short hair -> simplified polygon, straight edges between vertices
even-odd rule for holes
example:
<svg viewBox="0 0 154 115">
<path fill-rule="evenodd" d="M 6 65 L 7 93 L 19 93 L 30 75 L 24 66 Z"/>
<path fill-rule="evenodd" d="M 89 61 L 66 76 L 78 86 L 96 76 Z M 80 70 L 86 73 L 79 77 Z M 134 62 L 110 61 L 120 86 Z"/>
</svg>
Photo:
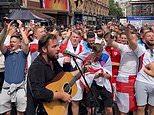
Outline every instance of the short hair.
<svg viewBox="0 0 154 115">
<path fill-rule="evenodd" d="M 14 37 L 20 40 L 22 40 L 21 36 L 19 35 L 12 35 L 10 38 L 10 39 Z"/>
<path fill-rule="evenodd" d="M 73 32 L 74 33 L 80 36 L 82 36 L 82 32 L 79 30 L 74 30 L 71 32 L 71 36 Z"/>
<path fill-rule="evenodd" d="M 41 37 L 38 43 L 38 51 L 41 52 L 43 47 L 46 46 L 47 46 L 48 43 L 50 39 L 57 39 L 55 35 L 51 34 L 46 34 L 48 35 L 43 35 L 45 36 Z"/>
<path fill-rule="evenodd" d="M 147 27 L 141 27 L 140 32 L 142 34 L 146 33 L 145 32 L 145 30 L 150 31 L 151 31 L 151 28 Z"/>
<path fill-rule="evenodd" d="M 103 28 L 102 27 L 101 25 L 97 25 L 95 29 L 95 30 L 99 30 Z"/>
<path fill-rule="evenodd" d="M 147 31 L 143 34 L 143 37 L 145 37 L 147 33 L 154 33 L 153 31 L 149 30 Z"/>
<path fill-rule="evenodd" d="M 126 32 L 122 32 L 118 35 L 123 36 L 121 35 L 126 35 Z"/>
<path fill-rule="evenodd" d="M 95 36 L 94 32 L 90 31 L 87 33 L 87 38 L 91 38 L 95 37 Z"/>
</svg>

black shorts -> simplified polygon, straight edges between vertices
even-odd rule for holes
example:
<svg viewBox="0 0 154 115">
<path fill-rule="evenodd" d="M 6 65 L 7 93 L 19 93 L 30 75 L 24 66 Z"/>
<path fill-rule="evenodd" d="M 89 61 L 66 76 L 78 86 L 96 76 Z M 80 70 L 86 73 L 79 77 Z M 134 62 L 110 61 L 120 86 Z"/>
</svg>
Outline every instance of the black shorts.
<svg viewBox="0 0 154 115">
<path fill-rule="evenodd" d="M 95 107 L 99 106 L 104 108 L 105 107 L 112 107 L 113 103 L 112 94 L 111 92 L 107 91 L 105 87 L 98 86 L 95 81 L 92 83 L 91 89 L 96 98 L 94 98 L 94 97 L 90 91 L 88 93 L 84 93 L 84 97 L 83 100 L 86 106 L 89 107 Z"/>
</svg>

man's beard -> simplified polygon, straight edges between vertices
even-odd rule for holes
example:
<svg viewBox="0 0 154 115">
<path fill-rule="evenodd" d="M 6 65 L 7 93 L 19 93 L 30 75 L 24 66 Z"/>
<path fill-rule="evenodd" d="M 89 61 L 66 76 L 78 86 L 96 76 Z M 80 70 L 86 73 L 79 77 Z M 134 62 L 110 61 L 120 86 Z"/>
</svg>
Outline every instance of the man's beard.
<svg viewBox="0 0 154 115">
<path fill-rule="evenodd" d="M 54 56 L 47 55 L 48 61 L 56 60 L 57 58 Z"/>
<path fill-rule="evenodd" d="M 103 38 L 103 34 L 97 34 L 98 38 Z"/>
</svg>

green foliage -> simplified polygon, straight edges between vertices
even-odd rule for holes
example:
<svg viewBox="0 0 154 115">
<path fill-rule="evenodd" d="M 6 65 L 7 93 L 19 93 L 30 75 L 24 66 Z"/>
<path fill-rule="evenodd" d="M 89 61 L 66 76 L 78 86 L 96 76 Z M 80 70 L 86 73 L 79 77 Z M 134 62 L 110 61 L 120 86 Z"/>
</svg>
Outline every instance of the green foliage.
<svg viewBox="0 0 154 115">
<path fill-rule="evenodd" d="M 109 0 L 109 15 L 111 16 L 118 17 L 122 17 L 123 15 L 122 10 L 119 6 L 118 3 L 113 0 Z"/>
</svg>

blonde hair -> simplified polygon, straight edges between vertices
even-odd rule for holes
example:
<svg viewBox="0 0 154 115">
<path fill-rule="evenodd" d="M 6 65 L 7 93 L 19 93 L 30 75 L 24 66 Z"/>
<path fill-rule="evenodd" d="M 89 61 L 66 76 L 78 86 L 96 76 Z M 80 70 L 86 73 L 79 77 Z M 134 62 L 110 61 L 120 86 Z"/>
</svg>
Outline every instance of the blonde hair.
<svg viewBox="0 0 154 115">
<path fill-rule="evenodd" d="M 74 30 L 71 32 L 71 36 L 73 32 L 74 33 L 80 36 L 82 36 L 82 32 L 78 30 Z"/>
<path fill-rule="evenodd" d="M 36 33 L 38 29 L 42 28 L 42 26 L 36 25 L 33 30 L 34 34 Z"/>
</svg>

